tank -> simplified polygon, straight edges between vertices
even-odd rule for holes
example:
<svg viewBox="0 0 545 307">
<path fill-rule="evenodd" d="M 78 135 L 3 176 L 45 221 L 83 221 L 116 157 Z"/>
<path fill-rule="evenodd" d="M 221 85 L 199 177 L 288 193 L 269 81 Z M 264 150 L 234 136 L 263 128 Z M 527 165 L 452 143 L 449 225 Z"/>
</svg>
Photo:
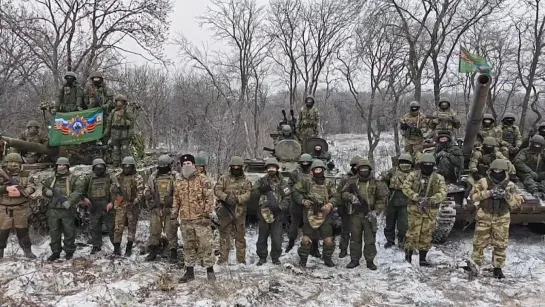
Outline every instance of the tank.
<svg viewBox="0 0 545 307">
<path fill-rule="evenodd" d="M 471 201 L 469 197 L 469 191 L 471 187 L 467 180 L 469 175 L 469 163 L 476 140 L 478 134 L 481 128 L 481 124 L 485 109 L 490 86 L 491 79 L 489 75 L 483 74 L 478 76 L 476 81 L 474 98 L 470 110 L 463 140 L 458 140 L 458 146 L 461 146 L 464 157 L 464 169 L 460 173 L 458 182 L 449 184 L 447 199 L 441 206 L 437 220 L 437 226 L 433 238 L 433 243 L 445 243 L 455 224 L 460 224 L 464 229 L 474 223 L 475 219 L 476 211 L 472 210 Z M 511 224 L 526 224 L 537 223 L 542 225 L 545 220 L 545 208 L 539 199 L 537 199 L 525 190 L 521 182 L 515 182 L 520 194 L 525 198 L 520 210 L 511 212 Z M 433 150 L 427 149 L 424 151 Z"/>
</svg>

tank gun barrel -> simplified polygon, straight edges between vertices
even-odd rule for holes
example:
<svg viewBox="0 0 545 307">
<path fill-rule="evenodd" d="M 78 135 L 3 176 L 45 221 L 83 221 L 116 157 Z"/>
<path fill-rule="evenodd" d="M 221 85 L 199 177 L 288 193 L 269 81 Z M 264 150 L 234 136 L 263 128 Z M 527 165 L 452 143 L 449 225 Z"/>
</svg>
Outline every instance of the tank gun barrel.
<svg viewBox="0 0 545 307">
<path fill-rule="evenodd" d="M 469 157 L 471 155 L 477 135 L 480 130 L 488 95 L 491 82 L 491 77 L 487 74 L 482 74 L 477 77 L 473 102 L 470 109 L 467 122 L 463 146 L 462 150 L 465 157 Z"/>
<path fill-rule="evenodd" d="M 4 136 L 1 136 L 2 139 L 8 147 L 11 147 L 28 152 L 34 152 L 47 155 L 51 157 L 56 157 L 59 152 L 59 148 L 50 147 L 46 145 L 38 143 L 30 142 L 17 139 Z"/>
</svg>

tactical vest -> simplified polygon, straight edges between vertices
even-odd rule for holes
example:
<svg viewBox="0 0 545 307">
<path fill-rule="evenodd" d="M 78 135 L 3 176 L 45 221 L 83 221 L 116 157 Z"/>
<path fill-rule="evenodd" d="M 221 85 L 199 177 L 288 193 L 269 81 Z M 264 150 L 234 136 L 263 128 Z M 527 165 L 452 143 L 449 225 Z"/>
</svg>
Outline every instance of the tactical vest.
<svg viewBox="0 0 545 307">
<path fill-rule="evenodd" d="M 404 120 L 405 122 L 409 127 L 405 132 L 405 137 L 409 139 L 418 139 L 423 138 L 422 124 L 423 118 L 424 120 L 424 115 L 420 113 L 416 116 L 414 116 L 409 113 L 404 116 Z"/>
<path fill-rule="evenodd" d="M 413 191 L 419 195 L 419 197 L 431 197 L 430 192 L 432 185 L 436 183 L 438 179 L 437 178 L 437 173 L 433 173 L 429 176 L 423 176 L 421 172 L 419 170 L 418 175 L 415 176 L 412 187 L 411 187 Z"/>
<path fill-rule="evenodd" d="M 362 196 L 368 204 L 369 206 L 369 210 L 373 210 L 374 208 L 374 199 L 376 188 L 377 190 L 376 180 L 372 179 L 368 179 L 370 180 L 364 181 L 358 180 L 358 187 L 360 192 Z M 353 209 L 355 214 L 356 213 L 362 213 L 365 211 L 364 210 L 363 206 L 354 206 Z"/>
<path fill-rule="evenodd" d="M 129 136 L 130 123 L 127 118 L 127 108 L 117 109 L 111 114 L 112 118 L 111 122 L 112 136 L 115 136 L 117 138 L 128 138 Z"/>
<path fill-rule="evenodd" d="M 315 120 L 315 118 L 317 110 L 313 107 L 310 109 L 306 108 L 308 107 L 303 107 L 301 110 L 301 118 L 299 119 L 300 123 L 300 127 L 303 129 L 314 128 L 317 124 Z"/>
<path fill-rule="evenodd" d="M 5 206 L 14 206 L 22 204 L 29 201 L 29 199 L 21 194 L 21 196 L 19 197 L 9 197 L 7 192 L 6 190 L 2 196 L 0 203 Z M 21 189 L 24 189 L 27 185 L 28 181 L 28 177 L 21 177 L 19 173 L 18 175 L 11 175 L 10 177 L 12 178 L 18 182 Z M 7 184 L 7 180 L 4 180 L 3 184 Z"/>
<path fill-rule="evenodd" d="M 93 85 L 89 86 L 88 91 L 86 99 L 87 107 L 90 108 L 101 107 L 105 105 L 107 97 L 106 98 L 105 93 L 106 91 L 104 86 L 97 87 Z"/>
<path fill-rule="evenodd" d="M 76 83 L 74 83 L 73 86 L 64 85 L 63 90 L 63 98 L 59 107 L 58 111 L 63 112 L 69 112 L 76 111 L 77 109 L 77 93 L 78 89 Z"/>
<path fill-rule="evenodd" d="M 409 172 L 404 172 L 397 168 L 396 168 L 393 175 L 392 176 L 389 183 L 389 188 L 395 190 L 401 190 L 403 186 L 404 181 L 405 181 L 409 174 Z"/>
<path fill-rule="evenodd" d="M 152 188 L 154 203 L 159 199 L 159 206 L 167 208 L 171 208 L 173 203 L 174 179 L 172 174 L 168 173 L 170 174 L 159 175 L 155 178 L 153 182 L 154 186 Z"/>
<path fill-rule="evenodd" d="M 131 203 L 134 201 L 137 195 L 137 189 L 135 179 L 135 174 L 127 176 L 123 174 L 122 173 L 118 179 L 120 186 L 122 187 L 126 194 L 127 198 L 126 200 Z"/>
<path fill-rule="evenodd" d="M 478 162 L 477 166 L 478 172 L 479 174 L 484 176 L 488 170 L 490 165 L 496 158 L 495 153 L 490 153 L 492 154 L 483 154 L 481 158 Z"/>
<path fill-rule="evenodd" d="M 93 203 L 102 201 L 110 201 L 111 197 L 110 192 L 111 185 L 112 183 L 110 177 L 107 175 L 99 177 L 93 176 L 90 179 L 88 190 L 86 194 Z"/>
<path fill-rule="evenodd" d="M 507 214 L 510 210 L 509 205 L 506 200 L 505 198 L 498 200 L 494 199 L 491 197 L 484 200 L 480 201 L 480 206 L 483 210 L 485 213 L 492 214 L 500 216 Z M 495 184 L 488 178 L 486 178 L 487 182 L 488 189 L 494 188 Z"/>
<path fill-rule="evenodd" d="M 70 174 L 64 178 L 60 178 L 60 180 L 56 180 L 59 179 L 56 175 L 50 185 L 50 189 L 58 188 L 60 194 L 66 197 L 69 197 L 71 193 L 71 188 L 72 174 Z M 66 209 L 60 203 L 54 204 L 50 202 L 49 204 L 49 208 L 52 209 Z"/>
<path fill-rule="evenodd" d="M 516 143 L 516 135 L 515 128 L 513 127 L 502 127 L 502 138 L 505 142 L 509 143 L 510 146 L 515 147 Z"/>
<path fill-rule="evenodd" d="M 314 229 L 318 229 L 324 222 L 327 217 L 321 210 L 322 206 L 329 202 L 329 197 L 327 181 L 324 181 L 324 185 L 319 185 L 311 181 L 310 186 L 309 195 L 311 195 L 316 199 L 322 200 L 322 204 L 320 204 L 314 208 L 310 208 L 307 212 L 307 216 L 310 226 Z"/>
<path fill-rule="evenodd" d="M 271 186 L 277 205 L 279 206 L 281 201 L 285 196 L 290 194 L 290 189 L 284 184 L 282 184 L 281 180 L 270 181 L 265 178 L 260 179 L 261 184 L 268 184 Z M 267 206 L 269 202 L 268 195 L 261 195 L 259 201 L 260 211 L 262 216 L 266 223 L 272 223 L 276 220 L 272 212 Z"/>
<path fill-rule="evenodd" d="M 435 119 L 438 123 L 435 128 L 437 130 L 446 130 L 450 131 L 454 130 L 454 128 L 451 121 L 443 120 L 444 119 Z M 435 112 L 435 115 L 439 117 L 447 118 L 451 118 L 455 115 L 453 113 L 450 109 L 445 111 L 440 110 Z"/>
</svg>

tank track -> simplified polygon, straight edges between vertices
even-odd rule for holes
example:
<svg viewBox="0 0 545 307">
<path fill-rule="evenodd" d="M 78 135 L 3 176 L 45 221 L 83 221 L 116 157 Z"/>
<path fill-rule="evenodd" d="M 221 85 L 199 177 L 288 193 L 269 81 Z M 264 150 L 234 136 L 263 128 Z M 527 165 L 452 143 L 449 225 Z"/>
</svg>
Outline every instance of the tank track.
<svg viewBox="0 0 545 307">
<path fill-rule="evenodd" d="M 437 219 L 436 229 L 435 229 L 432 242 L 437 244 L 441 244 L 446 242 L 453 228 L 456 218 L 455 202 L 452 200 L 447 200 L 441 204 L 441 205 Z"/>
</svg>

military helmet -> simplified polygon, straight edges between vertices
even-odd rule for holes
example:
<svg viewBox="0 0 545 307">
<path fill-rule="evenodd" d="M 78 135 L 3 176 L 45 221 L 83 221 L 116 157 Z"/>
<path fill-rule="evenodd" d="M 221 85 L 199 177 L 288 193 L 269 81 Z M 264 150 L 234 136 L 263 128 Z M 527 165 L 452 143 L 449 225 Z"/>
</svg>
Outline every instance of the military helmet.
<svg viewBox="0 0 545 307">
<path fill-rule="evenodd" d="M 544 139 L 541 135 L 537 135 L 537 134 L 533 136 L 532 137 L 530 140 L 531 143 L 537 143 L 543 146 L 545 145 L 545 137 Z"/>
<path fill-rule="evenodd" d="M 441 97 L 438 102 L 438 106 L 439 105 L 443 102 L 446 102 L 450 105 L 451 104 L 449 99 L 446 97 Z"/>
<path fill-rule="evenodd" d="M 485 138 L 484 139 L 482 144 L 484 145 L 491 146 L 498 146 L 495 138 L 493 137 L 487 137 Z"/>
<path fill-rule="evenodd" d="M 5 160 L 7 162 L 12 162 L 23 163 L 22 157 L 17 153 L 10 153 L 6 155 Z"/>
<path fill-rule="evenodd" d="M 29 120 L 26 126 L 27 128 L 31 127 L 35 127 L 39 128 L 40 127 L 40 123 L 38 121 L 34 120 L 30 120 L 30 122 Z"/>
<path fill-rule="evenodd" d="M 489 120 L 495 121 L 495 120 L 492 114 L 486 113 L 485 115 L 484 113 L 483 120 L 483 121 L 488 119 Z"/>
<path fill-rule="evenodd" d="M 420 163 L 431 163 L 436 164 L 435 158 L 433 154 L 429 153 L 425 153 L 421 156 Z"/>
<path fill-rule="evenodd" d="M 231 159 L 229 166 L 244 166 L 244 161 L 242 157 L 238 156 L 233 156 Z"/>
<path fill-rule="evenodd" d="M 126 96 L 121 94 L 118 94 L 114 96 L 114 101 L 123 101 L 127 102 L 128 101 Z"/>
<path fill-rule="evenodd" d="M 164 154 L 158 157 L 158 166 L 161 167 L 165 167 L 171 165 L 172 161 L 172 158 L 169 156 Z"/>
<path fill-rule="evenodd" d="M 326 167 L 323 161 L 319 159 L 314 159 L 311 166 L 311 170 L 314 170 L 316 168 L 322 168 L 324 171 L 326 168 Z"/>
<path fill-rule="evenodd" d="M 279 170 L 280 166 L 280 165 L 278 161 L 276 160 L 278 159 L 272 158 L 268 158 L 267 160 L 266 158 L 265 165 L 266 169 L 268 166 L 273 165 L 277 167 Z"/>
<path fill-rule="evenodd" d="M 413 159 L 411 155 L 407 153 L 404 153 L 400 155 L 398 159 L 399 163 L 402 161 L 406 161 L 412 163 L 410 164 L 414 164 Z"/>
<path fill-rule="evenodd" d="M 292 131 L 291 126 L 287 125 L 283 125 L 281 129 L 281 132 L 287 134 L 287 133 L 291 133 Z"/>
<path fill-rule="evenodd" d="M 442 131 L 438 131 L 437 134 L 436 139 L 438 139 L 442 137 L 449 137 L 447 138 L 452 139 L 452 132 L 448 130 L 440 130 Z"/>
<path fill-rule="evenodd" d="M 89 78 L 92 79 L 96 78 L 100 78 L 103 79 L 103 77 L 101 73 L 97 72 L 92 72 L 94 73 L 91 73 Z"/>
<path fill-rule="evenodd" d="M 75 79 L 77 79 L 77 74 L 76 76 L 75 72 L 69 71 L 64 75 L 64 79 L 68 78 L 66 77 L 71 77 Z"/>
<path fill-rule="evenodd" d="M 70 166 L 69 159 L 65 157 L 59 157 L 56 162 L 56 165 L 66 165 Z"/>
<path fill-rule="evenodd" d="M 514 120 L 516 119 L 516 117 L 513 113 L 507 112 L 509 113 L 505 113 L 502 119 L 506 119 L 511 118 Z"/>
<path fill-rule="evenodd" d="M 134 158 L 131 156 L 127 156 L 122 159 L 122 163 L 120 164 L 125 165 L 131 165 L 136 166 L 136 162 Z"/>
<path fill-rule="evenodd" d="M 205 166 L 207 165 L 207 161 L 206 157 L 202 156 L 196 156 L 195 159 L 195 165 L 198 166 Z"/>
<path fill-rule="evenodd" d="M 489 170 L 496 169 L 498 169 L 506 171 L 509 169 L 507 161 L 503 159 L 496 159 L 490 164 L 489 169 Z"/>
<path fill-rule="evenodd" d="M 368 159 L 364 158 L 363 158 L 359 160 L 356 166 L 357 170 L 358 169 L 363 166 L 367 166 L 371 169 L 373 169 L 373 167 L 371 163 Z"/>
<path fill-rule="evenodd" d="M 311 155 L 306 153 L 304 154 L 302 154 L 299 159 L 299 162 L 311 162 L 312 164 L 313 160 L 313 159 Z"/>
<path fill-rule="evenodd" d="M 411 101 L 409 105 L 409 108 L 416 107 L 420 107 L 420 103 L 417 101 Z"/>
<path fill-rule="evenodd" d="M 545 127 L 545 122 L 543 122 L 539 124 L 538 127 L 538 128 Z"/>
<path fill-rule="evenodd" d="M 97 165 L 102 164 L 106 165 L 105 161 L 101 158 L 95 158 L 92 162 L 92 167 L 96 166 Z"/>
<path fill-rule="evenodd" d="M 359 160 L 363 159 L 364 158 L 358 155 L 356 156 L 354 156 L 350 161 L 350 166 L 354 166 L 358 164 Z"/>
</svg>

